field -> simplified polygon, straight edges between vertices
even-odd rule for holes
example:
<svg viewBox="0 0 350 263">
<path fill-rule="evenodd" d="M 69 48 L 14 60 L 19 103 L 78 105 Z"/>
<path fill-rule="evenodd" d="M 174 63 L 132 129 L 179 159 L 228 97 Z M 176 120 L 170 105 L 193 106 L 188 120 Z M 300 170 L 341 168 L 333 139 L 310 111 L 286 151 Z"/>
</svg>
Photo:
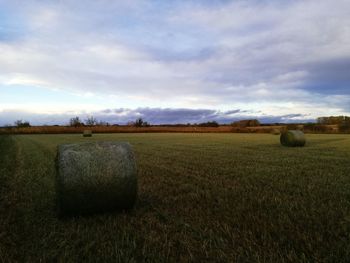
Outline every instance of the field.
<svg viewBox="0 0 350 263">
<path fill-rule="evenodd" d="M 89 138 L 84 138 L 80 135 L 30 135 L 0 136 L 0 262 L 45 262 L 49 261 L 68 262 L 349 262 L 350 254 L 350 135 L 307 135 L 307 145 L 303 148 L 287 148 L 279 145 L 279 136 L 267 134 L 189 134 L 140 133 L 136 134 L 96 134 Z M 139 200 L 133 210 L 85 217 L 58 219 L 55 213 L 55 157 L 57 144 L 103 140 L 128 141 L 132 144 L 137 158 L 139 177 Z"/>
</svg>

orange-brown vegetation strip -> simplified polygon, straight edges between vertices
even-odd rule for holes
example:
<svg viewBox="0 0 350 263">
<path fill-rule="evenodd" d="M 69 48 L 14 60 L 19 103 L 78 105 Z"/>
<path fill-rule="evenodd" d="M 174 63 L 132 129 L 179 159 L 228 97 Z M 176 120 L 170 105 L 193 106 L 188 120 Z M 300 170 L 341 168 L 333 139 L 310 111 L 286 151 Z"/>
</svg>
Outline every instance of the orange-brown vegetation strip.
<svg viewBox="0 0 350 263">
<path fill-rule="evenodd" d="M 73 133 L 83 133 L 83 131 L 88 129 L 95 133 L 150 133 L 163 132 L 186 133 L 219 133 L 242 132 L 265 132 L 267 133 L 271 131 L 271 129 L 280 128 L 281 126 L 256 127 L 242 128 L 234 127 L 230 126 L 208 127 L 192 127 L 194 126 L 186 127 L 160 126 L 143 127 L 121 126 L 105 126 L 83 127 L 53 126 L 32 126 L 34 127 L 16 128 L 0 128 L 0 134 L 50 134 Z"/>
<path fill-rule="evenodd" d="M 288 125 L 271 125 L 252 127 L 235 127 L 228 125 L 224 125 L 217 127 L 182 126 L 163 126 L 158 126 L 143 127 L 125 126 L 95 126 L 91 127 L 87 126 L 76 127 L 66 126 L 41 126 L 23 127 L 19 128 L 15 127 L 8 127 L 0 128 L 0 134 L 65 134 L 82 133 L 86 130 L 90 130 L 94 133 L 271 133 L 275 130 L 281 130 L 279 131 L 286 130 Z M 328 133 L 330 134 L 345 133 L 349 132 L 341 132 L 338 127 L 338 125 L 316 125 L 310 128 L 306 125 L 299 125 L 302 130 L 306 133 Z M 295 129 L 297 128 L 290 127 L 289 129 Z"/>
</svg>

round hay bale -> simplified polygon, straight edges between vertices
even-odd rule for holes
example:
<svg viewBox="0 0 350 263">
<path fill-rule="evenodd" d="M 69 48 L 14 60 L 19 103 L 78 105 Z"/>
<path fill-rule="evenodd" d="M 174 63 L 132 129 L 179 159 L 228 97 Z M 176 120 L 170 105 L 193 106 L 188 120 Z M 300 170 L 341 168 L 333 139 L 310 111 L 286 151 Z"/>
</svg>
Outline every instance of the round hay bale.
<svg viewBox="0 0 350 263">
<path fill-rule="evenodd" d="M 83 137 L 92 137 L 92 131 L 90 130 L 84 130 L 83 133 Z"/>
<path fill-rule="evenodd" d="M 89 142 L 87 143 L 71 144 L 58 146 L 58 150 L 56 163 L 57 171 L 57 178 L 56 182 L 57 190 L 58 211 L 60 215 L 67 215 L 86 214 L 132 208 L 135 202 L 137 195 L 137 172 L 135 158 L 131 147 L 129 143 L 121 142 Z"/>
<path fill-rule="evenodd" d="M 283 146 L 296 147 L 302 147 L 305 145 L 306 141 L 305 136 L 303 132 L 299 130 L 289 130 L 282 133 L 280 137 L 280 141 Z"/>
</svg>

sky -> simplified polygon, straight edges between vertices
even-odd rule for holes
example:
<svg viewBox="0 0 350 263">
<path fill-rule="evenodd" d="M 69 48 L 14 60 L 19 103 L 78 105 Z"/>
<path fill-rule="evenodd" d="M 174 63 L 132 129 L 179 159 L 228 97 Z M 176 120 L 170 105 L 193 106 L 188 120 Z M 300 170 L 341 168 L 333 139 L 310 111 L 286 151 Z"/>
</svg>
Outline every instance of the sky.
<svg viewBox="0 0 350 263">
<path fill-rule="evenodd" d="M 339 115 L 350 115 L 350 0 L 241 0 L 231 1 L 187 0 L 150 1 L 136 0 L 122 1 L 102 0 L 80 1 L 71 0 L 35 1 L 0 0 L 0 125 L 12 124 L 19 119 L 30 121 L 34 125 L 66 124 L 71 117 L 78 116 L 83 120 L 92 115 L 99 120 L 122 124 L 140 117 L 153 124 L 216 121 L 227 123 L 240 119 L 257 118 L 263 122 L 310 122 L 320 116 Z"/>
</svg>

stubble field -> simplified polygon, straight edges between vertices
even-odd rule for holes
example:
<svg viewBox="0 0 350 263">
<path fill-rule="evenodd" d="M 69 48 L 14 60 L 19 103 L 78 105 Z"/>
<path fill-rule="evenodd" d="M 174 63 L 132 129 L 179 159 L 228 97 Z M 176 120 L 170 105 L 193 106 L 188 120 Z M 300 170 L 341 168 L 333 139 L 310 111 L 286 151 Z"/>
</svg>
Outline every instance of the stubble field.
<svg viewBox="0 0 350 263">
<path fill-rule="evenodd" d="M 303 148 L 287 148 L 279 145 L 279 136 L 267 134 L 191 134 L 142 133 L 138 134 L 95 134 L 90 138 L 84 138 L 80 135 L 30 135 L 0 136 L 0 262 L 45 262 L 49 261 L 68 262 L 348 262 L 350 255 L 350 135 L 307 135 L 307 145 Z M 129 141 L 133 147 L 137 160 L 139 183 L 139 198 L 134 210 L 81 217 L 58 219 L 55 212 L 55 157 L 58 144 L 92 141 L 96 140 L 117 141 Z"/>
</svg>

